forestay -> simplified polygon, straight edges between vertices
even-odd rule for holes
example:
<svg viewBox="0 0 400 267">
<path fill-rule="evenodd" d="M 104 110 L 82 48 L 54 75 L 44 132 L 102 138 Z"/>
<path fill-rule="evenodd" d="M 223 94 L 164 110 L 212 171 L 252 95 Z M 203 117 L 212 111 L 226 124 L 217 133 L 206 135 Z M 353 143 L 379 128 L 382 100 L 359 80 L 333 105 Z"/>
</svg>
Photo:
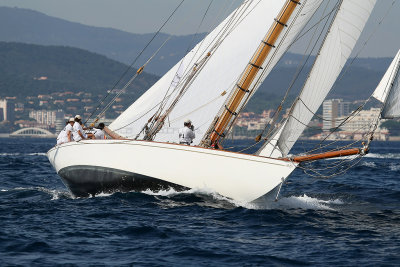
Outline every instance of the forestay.
<svg viewBox="0 0 400 267">
<path fill-rule="evenodd" d="M 143 127 L 158 109 L 161 102 L 165 99 L 164 107 L 168 107 L 187 78 L 193 71 L 195 64 L 201 63 L 201 70 L 191 82 L 188 89 L 174 108 L 166 120 L 163 127 L 154 140 L 159 141 L 178 142 L 178 129 L 182 127 L 185 119 L 190 117 L 196 128 L 196 138 L 193 143 L 197 145 L 233 88 L 238 78 L 247 65 L 251 57 L 275 19 L 286 0 L 259 0 L 257 1 L 246 1 L 238 8 L 155 84 L 112 123 L 110 128 L 123 136 L 133 138 L 141 131 Z M 298 8 L 295 18 L 297 22 L 291 27 L 278 42 L 275 51 L 266 61 L 266 67 L 258 81 L 262 81 L 273 67 L 318 7 L 322 0 L 304 0 Z M 138 138 L 143 138 L 143 132 Z M 210 51 L 211 55 L 206 57 Z M 184 71 L 179 71 L 184 67 Z M 177 83 L 180 78 L 181 82 Z"/>
<path fill-rule="evenodd" d="M 274 138 L 278 139 L 277 145 L 273 146 L 266 144 L 257 152 L 259 155 L 268 156 L 274 155 L 275 157 L 286 156 L 316 112 L 331 89 L 335 81 L 343 68 L 363 29 L 375 4 L 376 0 L 367 0 L 363 1 L 353 0 L 344 0 L 341 3 L 327 35 L 319 52 L 319 54 L 298 98 L 293 105 L 289 114 L 289 118 L 284 125 L 280 135 Z"/>
<path fill-rule="evenodd" d="M 375 98 L 384 104 L 381 115 L 382 118 L 385 119 L 400 118 L 400 84 L 399 80 L 400 72 L 400 50 L 399 50 L 379 84 L 373 94 Z"/>
</svg>

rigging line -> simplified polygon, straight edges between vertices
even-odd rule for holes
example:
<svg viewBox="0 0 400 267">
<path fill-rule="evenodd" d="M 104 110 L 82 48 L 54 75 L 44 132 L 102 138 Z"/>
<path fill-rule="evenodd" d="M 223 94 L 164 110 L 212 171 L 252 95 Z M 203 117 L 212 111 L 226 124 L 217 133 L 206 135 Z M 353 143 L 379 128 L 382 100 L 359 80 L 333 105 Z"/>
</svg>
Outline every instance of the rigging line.
<svg viewBox="0 0 400 267">
<path fill-rule="evenodd" d="M 200 67 L 195 73 L 191 72 L 189 76 L 190 80 L 185 82 L 185 88 L 182 88 L 176 99 L 173 102 L 167 110 L 166 113 L 170 113 L 177 103 L 188 89 L 208 61 L 210 56 L 212 55 L 211 52 L 208 52 L 207 56 L 202 59 L 198 64 Z M 235 24 L 232 23 L 236 17 L 237 16 L 233 16 L 229 23 L 230 24 L 224 25 L 225 29 L 223 30 L 221 35 L 217 40 L 215 44 L 211 47 L 211 51 L 215 50 L 219 47 L 222 42 L 226 37 L 228 35 L 232 32 L 233 28 L 232 30 L 228 31 L 232 24 L 235 28 Z M 158 125 L 156 127 L 162 129 L 159 127 L 161 123 L 157 123 L 154 121 L 151 126 L 150 129 L 152 129 L 154 125 Z M 241 18 L 248 7 L 249 6 L 247 6 L 238 17 Z M 153 137 L 156 133 L 155 131 L 151 132 L 153 130 L 150 130 L 150 133 Z M 224 36 L 227 31 L 229 33 L 225 36 Z M 166 114 L 162 116 L 166 116 L 168 114 Z M 237 27 L 237 23 L 236 21 L 236 25 Z"/>
<path fill-rule="evenodd" d="M 305 58 L 306 54 L 310 47 L 313 39 L 318 30 L 318 27 L 316 27 L 314 32 L 308 44 L 302 59 L 303 64 L 301 65 L 299 64 L 298 68 L 294 77 L 293 78 L 289 87 L 286 91 L 285 95 L 280 104 L 277 110 L 278 112 L 279 107 L 282 107 L 295 83 L 298 79 L 306 64 L 311 56 L 312 52 L 313 52 L 325 29 L 329 20 L 330 19 L 327 19 L 317 39 L 314 43 L 314 45 L 310 51 L 306 59 Z M 265 142 L 269 139 L 274 129 L 272 124 L 270 130 L 267 134 Z M 325 13 L 329 5 L 330 1 L 329 1 L 325 7 L 323 14 Z M 263 135 L 268 126 L 268 124 L 267 123 L 264 129 L 261 134 L 262 135 Z M 329 17 L 332 13 L 337 7 L 335 7 L 329 13 Z M 274 114 L 274 116 L 276 115 L 278 114 Z M 320 22 L 322 21 L 321 19 Z"/>
<path fill-rule="evenodd" d="M 349 163 L 354 161 L 355 163 L 351 165 L 350 165 L 346 168 L 339 171 L 335 173 L 333 173 L 329 175 L 324 175 L 321 173 L 315 170 L 311 169 L 306 169 L 301 167 L 301 166 L 298 168 L 303 169 L 304 173 L 316 179 L 328 179 L 342 174 L 346 172 L 350 169 L 352 168 L 360 162 L 362 158 L 362 156 L 359 156 L 349 161 Z M 318 175 L 314 175 L 307 172 L 308 171 L 310 171 L 316 174 Z"/>
<path fill-rule="evenodd" d="M 208 46 L 205 51 L 208 50 L 211 45 L 215 42 L 214 46 L 211 47 L 211 50 L 215 49 L 220 45 L 219 40 L 221 40 L 221 35 L 222 37 L 233 23 L 237 16 L 237 13 L 243 12 L 245 12 L 240 10 L 243 9 L 244 5 L 242 5 L 242 7 L 236 10 L 229 20 L 220 31 L 213 40 Z M 157 116 L 155 115 L 160 115 L 166 104 L 167 103 L 163 100 L 159 109 L 154 116 L 155 117 Z M 187 70 L 192 69 L 191 62 L 193 61 L 194 57 L 193 55 L 192 59 L 189 64 Z M 204 41 L 204 38 L 203 40 L 196 52 L 196 55 Z M 191 72 L 187 72 L 186 75 L 188 77 L 190 76 Z M 174 91 L 178 91 L 178 86 L 177 86 Z"/>
<path fill-rule="evenodd" d="M 298 97 L 298 99 L 309 112 L 314 116 L 322 120 L 323 121 L 328 121 L 330 122 L 335 121 L 335 122 L 337 121 L 339 121 L 337 122 L 342 121 L 346 120 L 346 118 L 334 120 L 325 119 L 316 113 L 312 111 L 300 97 Z M 359 106 L 356 110 L 360 108 Z"/>
<path fill-rule="evenodd" d="M 117 129 L 115 129 L 115 131 L 120 130 L 127 127 L 128 126 L 134 123 L 146 115 L 150 112 L 155 108 L 163 103 L 163 102 L 171 97 L 173 92 L 168 96 L 165 96 L 163 100 L 162 100 L 158 103 L 154 105 L 154 106 L 141 116 L 135 120 Z M 187 74 L 183 77 L 181 77 L 180 81 L 185 80 L 189 74 L 190 73 L 185 73 Z M 178 88 L 179 85 L 178 84 L 176 88 Z M 203 40 L 202 43 L 204 40 L 203 38 Z M 167 92 L 168 94 L 168 91 Z"/>
<path fill-rule="evenodd" d="M 155 118 L 152 122 L 150 127 L 147 133 L 146 132 L 145 140 L 153 140 L 155 136 L 161 129 L 163 127 L 165 118 L 171 113 L 173 109 L 187 91 L 198 75 L 199 73 L 204 67 L 208 59 L 208 55 L 199 62 L 198 67 L 193 69 L 188 78 L 182 86 L 179 91 L 177 95 L 172 101 L 168 108 L 162 116 L 161 119 L 157 118 Z"/>
<path fill-rule="evenodd" d="M 208 32 L 206 36 L 204 37 L 196 51 L 188 65 L 189 66 L 191 66 L 192 63 L 194 58 L 195 58 L 203 44 L 206 38 L 207 37 L 208 37 L 211 32 Z M 234 1 L 227 0 L 227 3 L 224 4 L 226 5 L 230 2 L 229 8 L 225 8 L 225 10 L 230 10 L 232 7 L 234 3 Z M 210 46 L 214 41 L 219 34 L 217 34 L 215 38 L 213 40 L 207 47 L 204 51 L 207 51 Z M 211 25 L 215 25 L 217 22 L 217 20 L 218 16 L 215 16 L 214 21 Z M 222 6 L 218 13 L 218 14 L 222 14 L 224 9 L 224 6 Z M 231 21 L 234 17 L 234 15 L 232 15 L 232 18 L 227 22 Z M 227 23 L 227 24 L 228 25 L 230 23 Z M 237 11 L 234 12 L 237 13 Z M 221 31 L 220 32 L 221 34 Z"/>
<path fill-rule="evenodd" d="M 308 29 L 302 34 L 297 37 L 292 43 L 289 47 L 289 48 L 298 41 L 306 35 L 310 31 L 315 27 L 319 25 L 324 19 L 328 17 L 334 12 L 337 7 L 334 7 L 333 9 L 318 21 Z"/>
<path fill-rule="evenodd" d="M 327 137 L 324 138 L 320 143 L 315 146 L 315 148 L 305 152 L 306 153 L 310 153 L 328 146 L 333 143 L 338 142 L 339 140 L 332 142 L 329 144 L 322 146 L 320 145 L 334 132 L 330 132 Z M 292 115 L 290 115 L 291 117 L 304 126 L 309 128 L 313 128 L 305 124 L 298 119 Z M 355 133 L 364 128 L 365 127 L 361 127 L 354 131 L 352 132 Z M 359 110 L 355 110 L 352 115 L 357 111 L 359 112 L 352 117 L 355 117 L 361 110 L 361 109 Z M 349 146 L 347 146 L 342 146 L 342 148 L 345 148 Z M 349 119 L 351 116 L 348 117 L 348 118 Z M 337 130 L 338 128 L 334 129 Z M 357 143 L 359 141 L 358 139 Z M 321 147 L 316 147 L 319 146 Z M 331 150 L 334 151 L 336 150 Z M 290 142 L 292 142 L 291 140 Z"/>
<path fill-rule="evenodd" d="M 339 129 L 342 125 L 346 123 L 346 121 L 350 119 L 352 117 L 354 117 L 363 110 L 364 106 L 369 102 L 372 97 L 370 96 L 367 100 L 354 111 L 350 115 L 350 116 L 345 119 L 347 120 L 343 120 L 337 127 L 336 126 L 332 132 L 331 132 L 318 144 L 317 145 L 321 144 L 330 136 Z"/>
<path fill-rule="evenodd" d="M 200 28 L 203 23 L 206 16 L 214 0 L 211 0 L 197 28 L 196 32 L 193 36 L 191 42 L 189 43 L 185 53 L 186 54 L 189 52 L 190 48 L 193 44 L 196 36 L 198 35 Z M 184 60 L 182 59 L 178 68 L 172 80 L 168 89 L 165 94 L 164 99 L 165 99 L 169 92 L 171 88 L 175 78 L 177 75 L 182 65 Z M 163 105 L 160 105 L 159 110 L 155 112 L 157 113 L 155 115 L 158 113 L 161 113 L 163 108 Z M 190 62 L 187 68 L 184 72 L 186 72 L 187 75 L 189 73 L 187 72 L 190 68 L 191 63 Z M 178 83 L 175 88 L 178 87 L 182 77 L 181 77 L 178 82 Z"/>
<path fill-rule="evenodd" d="M 338 146 L 334 148 L 329 149 L 325 151 L 322 152 L 324 152 L 328 153 L 331 152 L 343 150 L 353 146 L 361 141 L 361 139 L 356 139 L 358 140 L 352 140 L 354 141 L 347 144 L 348 145 Z M 335 143 L 339 142 L 341 140 L 334 140 L 336 141 L 329 143 L 331 144 L 326 145 L 326 147 L 330 146 Z M 305 155 L 310 154 L 310 151 L 302 153 L 299 155 Z M 358 130 L 354 131 L 354 133 L 361 129 L 359 128 Z M 322 151 L 323 147 L 321 147 L 320 150 Z M 363 126 L 362 128 L 364 128 Z"/>
<path fill-rule="evenodd" d="M 103 109 L 98 115 L 97 118 L 101 117 L 111 106 L 115 101 L 131 84 L 138 76 L 141 73 L 139 68 L 139 70 L 135 74 L 125 85 Z M 164 46 L 171 38 L 173 36 L 169 36 L 164 42 L 153 54 L 145 63 L 141 68 L 142 69 L 149 64 L 152 60 Z"/>
<path fill-rule="evenodd" d="M 335 140 L 329 143 L 322 146 L 321 146 L 324 140 L 325 142 L 326 138 L 321 142 L 319 143 L 320 147 L 317 147 L 308 151 L 304 152 L 306 153 L 310 153 L 324 148 L 327 147 L 331 146 L 331 145 L 340 141 L 342 140 Z M 356 140 L 352 143 L 349 144 L 345 146 L 337 147 L 336 150 L 338 149 L 342 149 L 347 148 L 362 140 L 361 138 L 360 140 Z M 352 134 L 358 133 L 360 131 L 367 128 L 369 126 L 365 125 L 367 126 L 362 126 L 352 132 Z M 365 136 L 371 133 L 369 132 L 371 131 L 367 132 L 363 135 Z M 335 149 L 334 149 L 330 151 L 335 151 Z M 371 125 L 370 128 L 368 129 L 371 129 Z M 362 133 L 361 131 L 360 133 Z"/>
<path fill-rule="evenodd" d="M 170 121 L 172 123 L 173 123 L 180 120 L 180 119 L 184 118 L 193 113 L 194 113 L 199 110 L 205 107 L 214 102 L 226 94 L 225 90 L 223 93 L 206 103 L 187 113 Z"/>
<path fill-rule="evenodd" d="M 121 128 L 114 129 L 114 131 L 117 131 L 127 127 L 132 124 L 136 122 L 145 116 L 153 110 L 158 106 L 160 105 L 162 100 L 161 101 L 157 103 L 151 108 L 139 117 L 136 119 L 125 125 L 120 127 Z M 167 98 L 171 97 L 172 94 L 170 94 Z"/>
<path fill-rule="evenodd" d="M 309 164 L 300 164 L 303 169 L 307 169 L 317 171 L 319 172 L 324 171 L 333 171 L 339 168 L 352 161 L 356 158 L 358 158 L 357 154 L 356 156 L 347 156 L 343 157 L 333 160 L 334 162 L 331 164 L 325 164 L 325 162 L 318 161 L 318 163 L 322 165 L 323 166 L 315 166 L 313 165 L 318 165 L 315 161 L 309 162 L 307 163 Z"/>
<path fill-rule="evenodd" d="M 343 0 L 340 0 L 337 5 L 335 9 L 335 13 L 330 23 L 326 33 L 325 32 L 324 40 L 323 40 L 318 52 L 318 54 L 320 53 L 328 36 L 328 34 L 335 20 L 339 10 L 343 2 Z M 316 58 L 308 76 L 308 77 L 304 83 L 304 84 L 299 94 L 299 96 L 301 96 L 304 90 L 305 86 L 304 86 L 307 82 L 313 69 L 313 68 L 317 61 L 318 57 L 316 57 Z M 297 102 L 298 101 L 295 101 L 292 105 L 290 112 L 291 115 Z M 327 25 L 329 20 L 328 19 L 325 23 L 323 30 L 326 26 Z"/>
<path fill-rule="evenodd" d="M 188 64 L 186 70 L 184 71 L 187 75 L 189 70 L 193 61 L 198 53 L 200 49 L 203 45 L 205 40 L 210 33 L 210 31 L 203 39 L 198 46 L 198 47 L 192 58 Z M 212 0 L 206 11 L 206 12 L 203 17 L 203 21 L 205 17 L 207 12 L 210 7 L 213 0 Z M 230 3 L 229 9 L 231 8 L 234 2 L 235 1 L 231 1 L 227 0 L 228 4 L 230 1 L 231 5 Z M 214 21 L 212 24 L 212 25 L 216 24 L 217 18 L 219 16 L 215 16 Z M 221 14 L 223 9 L 223 5 L 218 13 Z M 187 53 L 189 52 L 189 48 L 188 46 Z M 200 25 L 199 26 L 197 32 L 199 31 Z M 207 49 L 206 49 L 203 51 L 207 51 Z M 183 63 L 183 59 L 184 59 L 183 57 L 182 61 Z M 229 8 L 225 9 L 228 10 L 228 9 Z M 212 40 L 211 44 L 213 42 Z M 209 44 L 208 47 L 210 46 Z M 196 34 L 197 36 L 197 33 Z"/>
<path fill-rule="evenodd" d="M 182 0 L 180 3 L 171 14 L 158 30 L 153 36 L 150 40 L 136 57 L 134 60 L 120 77 L 117 81 L 112 88 L 101 101 L 101 102 L 96 108 L 89 116 L 85 123 L 89 120 L 91 116 L 95 113 L 104 102 L 105 100 L 111 93 L 121 81 L 137 61 L 139 58 L 153 41 L 160 32 L 169 21 L 176 12 L 184 2 L 186 0 Z"/>
<path fill-rule="evenodd" d="M 242 6 L 236 10 L 229 20 L 223 27 L 210 43 L 205 50 L 206 51 L 210 49 L 210 51 L 216 50 L 222 43 L 222 41 L 226 39 L 226 37 L 242 22 L 240 21 L 239 21 L 243 15 L 247 10 L 249 6 L 248 4 L 246 7 L 246 4 L 242 4 Z M 202 41 L 195 54 L 196 55 L 200 49 L 203 42 L 204 42 L 205 38 Z M 188 66 L 190 66 L 195 57 L 194 55 Z M 261 0 L 259 0 L 257 4 L 255 5 L 258 5 L 260 1 Z M 245 17 L 249 16 L 248 15 L 247 13 Z"/>
</svg>

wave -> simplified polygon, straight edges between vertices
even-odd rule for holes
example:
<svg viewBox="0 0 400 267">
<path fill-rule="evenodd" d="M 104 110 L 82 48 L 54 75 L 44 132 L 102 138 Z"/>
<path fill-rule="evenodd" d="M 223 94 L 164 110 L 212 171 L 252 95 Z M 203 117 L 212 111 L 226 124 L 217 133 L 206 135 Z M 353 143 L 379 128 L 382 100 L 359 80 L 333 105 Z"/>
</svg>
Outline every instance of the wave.
<svg viewBox="0 0 400 267">
<path fill-rule="evenodd" d="M 368 161 L 364 161 L 360 163 L 360 166 L 372 168 L 378 168 L 376 164 L 376 163 Z"/>
<path fill-rule="evenodd" d="M 55 189 L 50 189 L 43 187 L 15 187 L 17 188 L 9 189 L 1 189 L 0 191 L 2 192 L 21 191 L 37 191 L 46 193 L 52 197 L 51 200 L 57 200 L 61 197 L 65 198 L 69 198 L 74 199 L 75 197 L 68 191 L 59 190 Z"/>
<path fill-rule="evenodd" d="M 377 159 L 400 159 L 400 154 L 398 153 L 391 153 L 383 154 L 373 153 L 369 153 L 363 156 L 364 158 Z M 348 156 L 345 156 L 336 158 L 332 158 L 324 159 L 328 161 L 341 160 L 345 160 L 343 159 L 351 160 L 355 159 L 359 157 L 358 155 L 352 155 Z"/>
<path fill-rule="evenodd" d="M 193 204 L 217 208 L 230 209 L 239 207 L 252 210 L 267 210 L 276 209 L 280 210 L 293 209 L 332 210 L 335 210 L 334 206 L 346 204 L 342 200 L 338 199 L 325 200 L 307 196 L 308 195 L 283 197 L 275 201 L 251 203 L 237 201 L 223 196 L 207 188 L 198 188 L 181 191 L 177 191 L 171 188 L 167 190 L 162 190 L 155 192 L 148 189 L 139 193 L 153 196 L 167 198 L 172 201 L 163 202 L 163 199 L 158 199 L 169 208 L 180 206 L 186 206 L 188 203 L 181 198 L 174 199 L 174 197 L 187 195 L 191 196 L 195 195 L 200 197 L 199 201 L 195 201 L 190 204 Z M 36 191 L 43 192 L 51 196 L 51 200 L 56 200 L 63 198 L 76 199 L 69 191 L 54 189 L 50 189 L 43 187 L 17 187 L 12 189 L 1 189 L 0 192 L 15 191 Z M 116 193 L 100 193 L 94 197 L 109 197 Z M 191 198 L 187 200 L 194 200 Z"/>
<path fill-rule="evenodd" d="M 0 156 L 47 156 L 47 154 L 45 153 L 0 153 Z"/>
<path fill-rule="evenodd" d="M 196 195 L 202 197 L 206 200 L 206 206 L 210 206 L 220 208 L 228 208 L 241 207 L 250 208 L 249 204 L 238 201 L 233 200 L 229 198 L 223 196 L 219 194 L 213 190 L 209 188 L 203 187 L 205 188 L 195 188 L 183 191 L 176 191 L 175 189 L 171 188 L 167 190 L 162 190 L 155 192 L 149 189 L 141 192 L 141 193 L 153 196 L 158 196 L 172 198 L 176 196 L 187 195 Z M 211 199 L 206 199 L 203 197 L 211 197 Z"/>
<path fill-rule="evenodd" d="M 400 171 L 400 165 L 396 163 L 391 163 L 387 164 L 387 163 L 382 164 L 370 161 L 363 161 L 358 165 L 361 167 L 365 167 L 373 169 L 382 169 L 383 171 L 387 171 L 389 170 L 395 172 Z"/>
<path fill-rule="evenodd" d="M 337 205 L 341 205 L 346 204 L 342 200 L 338 199 L 328 200 L 324 200 L 307 196 L 305 193 L 304 195 L 300 196 L 296 196 L 284 197 L 273 203 L 269 208 L 288 209 L 302 209 L 325 210 L 336 210 L 331 206 Z"/>
<path fill-rule="evenodd" d="M 398 164 L 392 163 L 389 165 L 389 169 L 392 171 L 400 171 L 400 165 Z"/>
<path fill-rule="evenodd" d="M 332 206 L 345 204 L 342 200 L 338 199 L 328 200 L 324 200 L 307 196 L 308 195 L 296 196 L 284 197 L 275 202 L 274 201 L 270 202 L 270 201 L 262 203 L 259 202 L 255 203 L 247 203 L 238 201 L 222 196 L 215 192 L 206 188 L 196 189 L 192 189 L 184 191 L 179 192 L 171 188 L 171 189 L 154 192 L 150 190 L 142 191 L 142 193 L 154 196 L 171 197 L 183 194 L 197 194 L 210 196 L 216 201 L 221 201 L 226 203 L 230 203 L 234 207 L 242 207 L 242 208 L 259 210 L 268 209 L 302 209 L 325 210 L 334 210 Z M 215 206 L 214 204 L 209 206 Z"/>
<path fill-rule="evenodd" d="M 400 154 L 398 153 L 391 153 L 383 154 L 373 153 L 369 153 L 364 156 L 365 158 L 369 158 L 386 159 L 400 159 Z"/>
</svg>

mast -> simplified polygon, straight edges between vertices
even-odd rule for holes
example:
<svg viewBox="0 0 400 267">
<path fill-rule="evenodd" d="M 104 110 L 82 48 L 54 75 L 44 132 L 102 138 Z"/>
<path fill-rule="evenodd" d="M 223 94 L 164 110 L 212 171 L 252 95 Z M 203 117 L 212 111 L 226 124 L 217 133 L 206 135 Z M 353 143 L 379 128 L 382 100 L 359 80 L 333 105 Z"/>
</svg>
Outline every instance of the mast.
<svg viewBox="0 0 400 267">
<path fill-rule="evenodd" d="M 228 103 L 221 115 L 216 121 L 214 125 L 209 132 L 209 140 L 206 139 L 204 145 L 209 146 L 215 146 L 218 142 L 219 138 L 224 136 L 224 132 L 235 115 L 237 117 L 241 102 L 247 93 L 251 93 L 249 89 L 258 73 L 262 69 L 262 65 L 274 46 L 279 37 L 297 6 L 301 2 L 294 0 L 287 0 L 280 12 L 274 23 L 261 43 L 241 76 L 231 97 L 227 102 Z"/>
</svg>

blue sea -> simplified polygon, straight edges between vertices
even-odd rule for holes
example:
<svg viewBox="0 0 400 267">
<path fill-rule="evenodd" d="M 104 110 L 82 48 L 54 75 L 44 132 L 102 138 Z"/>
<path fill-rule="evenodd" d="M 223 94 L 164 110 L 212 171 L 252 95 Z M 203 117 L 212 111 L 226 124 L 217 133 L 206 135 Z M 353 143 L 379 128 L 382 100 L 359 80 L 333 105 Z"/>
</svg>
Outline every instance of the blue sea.
<svg viewBox="0 0 400 267">
<path fill-rule="evenodd" d="M 213 192 L 198 190 L 190 190 L 185 192 L 165 191 L 157 193 L 153 191 L 106 194 L 90 198 L 73 198 L 47 160 L 46 153 L 54 144 L 55 140 L 43 139 L 12 139 L 2 138 L 0 145 L 0 266 L 26 265 L 41 266 L 67 265 L 72 266 L 294 266 L 400 266 L 400 142 L 373 142 L 370 153 L 354 166 L 341 175 L 330 177 L 316 177 L 315 172 L 333 165 L 335 161 L 329 160 L 295 171 L 283 187 L 278 201 L 265 206 L 237 203 Z M 297 152 L 312 148 L 316 143 L 301 143 L 296 147 Z M 234 149 L 239 150 L 252 142 L 240 141 Z"/>
</svg>

